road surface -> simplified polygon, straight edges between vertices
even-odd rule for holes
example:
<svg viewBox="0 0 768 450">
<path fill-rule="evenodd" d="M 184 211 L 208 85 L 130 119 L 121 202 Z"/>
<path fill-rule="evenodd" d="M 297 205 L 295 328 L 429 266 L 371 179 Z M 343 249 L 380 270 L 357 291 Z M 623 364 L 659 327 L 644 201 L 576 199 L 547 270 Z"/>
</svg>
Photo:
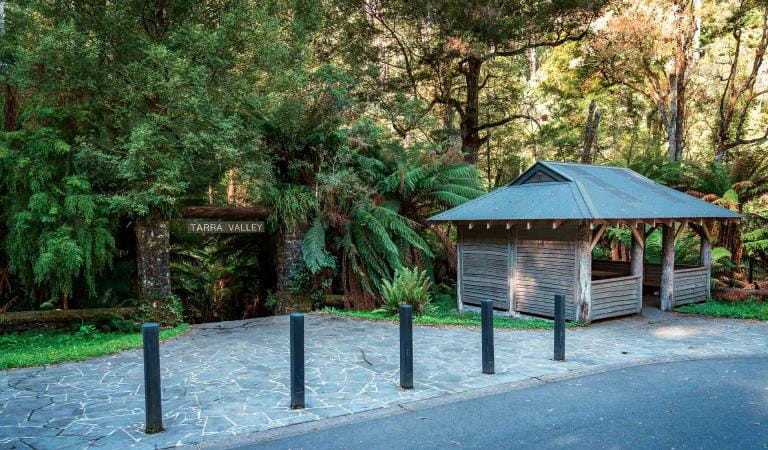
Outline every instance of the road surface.
<svg viewBox="0 0 768 450">
<path fill-rule="evenodd" d="M 554 382 L 498 394 L 412 410 L 406 404 L 401 412 L 378 418 L 292 435 L 266 441 L 256 433 L 251 441 L 241 438 L 222 447 L 273 449 L 394 449 L 414 448 L 433 449 L 456 448 L 562 448 L 575 449 L 616 448 L 681 449 L 690 448 L 733 449 L 768 448 L 768 358 L 735 358 L 692 361 L 641 366 Z"/>
</svg>

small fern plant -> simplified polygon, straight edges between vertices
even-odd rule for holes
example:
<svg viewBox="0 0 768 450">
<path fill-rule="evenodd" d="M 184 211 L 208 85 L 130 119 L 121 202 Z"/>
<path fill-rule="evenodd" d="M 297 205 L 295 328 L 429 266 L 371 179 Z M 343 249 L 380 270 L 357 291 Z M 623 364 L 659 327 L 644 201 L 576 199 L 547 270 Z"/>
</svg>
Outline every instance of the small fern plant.
<svg viewBox="0 0 768 450">
<path fill-rule="evenodd" d="M 395 275 L 392 280 L 387 279 L 382 281 L 381 293 L 385 303 L 382 309 L 391 315 L 397 314 L 401 304 L 410 304 L 415 314 L 420 315 L 429 311 L 430 303 L 432 299 L 432 285 L 426 271 L 420 271 L 416 268 L 408 268 L 404 267 L 397 270 Z"/>
</svg>

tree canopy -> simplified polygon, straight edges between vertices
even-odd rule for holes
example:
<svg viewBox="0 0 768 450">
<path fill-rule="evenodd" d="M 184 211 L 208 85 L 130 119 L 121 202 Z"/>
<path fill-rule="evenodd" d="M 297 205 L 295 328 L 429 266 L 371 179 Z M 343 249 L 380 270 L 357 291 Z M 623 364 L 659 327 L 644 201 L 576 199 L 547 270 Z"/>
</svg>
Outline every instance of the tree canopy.
<svg viewBox="0 0 768 450">
<path fill-rule="evenodd" d="M 128 0 L 123 2 L 20 0 L 4 4 L 0 17 L 0 100 L 3 105 L 0 142 L 0 309 L 63 307 L 121 303 L 137 297 L 137 229 L 170 222 L 174 292 L 199 303 L 202 295 L 222 302 L 257 298 L 262 304 L 275 285 L 270 276 L 250 274 L 244 265 L 285 268 L 296 291 L 344 294 L 359 306 L 376 305 L 382 284 L 403 266 L 420 266 L 438 283 L 452 283 L 455 229 L 427 224 L 426 217 L 507 183 L 539 158 L 626 166 L 663 183 L 749 215 L 744 224 L 720 227 L 716 242 L 731 255 L 732 283 L 748 283 L 746 267 L 768 270 L 765 239 L 768 208 L 768 128 L 766 124 L 768 3 L 761 0 L 590 0 L 516 1 L 202 0 Z M 186 206 L 271 207 L 267 222 L 277 250 L 236 237 L 183 237 L 173 225 Z M 301 236 L 299 267 L 281 263 L 293 235 Z M 621 232 L 605 236 L 605 245 L 623 245 Z M 200 306 L 209 318 L 225 312 Z"/>
</svg>

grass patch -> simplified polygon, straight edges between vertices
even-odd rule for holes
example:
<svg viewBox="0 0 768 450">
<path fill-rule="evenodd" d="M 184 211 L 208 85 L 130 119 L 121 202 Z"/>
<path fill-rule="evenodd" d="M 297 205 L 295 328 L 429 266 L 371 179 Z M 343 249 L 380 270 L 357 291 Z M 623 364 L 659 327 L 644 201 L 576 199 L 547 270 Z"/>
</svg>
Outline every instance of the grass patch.
<svg viewBox="0 0 768 450">
<path fill-rule="evenodd" d="M 481 326 L 480 315 L 469 312 L 461 313 L 456 310 L 456 301 L 447 296 L 442 296 L 431 303 L 435 309 L 428 314 L 413 317 L 413 323 L 421 325 L 446 326 L 477 327 Z M 494 327 L 501 329 L 553 329 L 553 323 L 547 320 L 527 319 L 518 319 L 498 316 L 494 316 Z M 351 310 L 341 310 L 333 308 L 325 308 L 324 312 L 340 316 L 363 319 L 398 322 L 398 315 L 391 316 L 384 312 L 361 311 Z M 581 326 L 582 322 L 567 322 L 566 327 Z"/>
<path fill-rule="evenodd" d="M 94 331 L 86 333 L 80 332 L 46 331 L 29 331 L 4 335 L 0 335 L 0 369 L 38 366 L 73 361 L 78 361 L 110 354 L 129 349 L 142 347 L 142 338 L 141 333 L 103 333 Z M 160 335 L 161 339 L 167 339 L 175 337 L 185 332 L 188 328 L 188 324 L 182 324 L 172 329 L 161 330 Z"/>
<path fill-rule="evenodd" d="M 687 305 L 676 308 L 675 311 L 691 314 L 698 314 L 713 317 L 748 319 L 764 321 L 768 321 L 768 303 L 763 303 L 752 301 L 743 301 L 731 302 L 715 299 L 711 299 L 704 303 Z"/>
</svg>

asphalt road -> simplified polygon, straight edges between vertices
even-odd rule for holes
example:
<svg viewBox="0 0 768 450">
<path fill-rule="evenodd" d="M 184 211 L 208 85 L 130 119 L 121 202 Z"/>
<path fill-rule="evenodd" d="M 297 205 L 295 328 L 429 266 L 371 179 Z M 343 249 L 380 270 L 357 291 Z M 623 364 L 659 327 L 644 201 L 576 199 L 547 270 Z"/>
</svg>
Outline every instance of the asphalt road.
<svg viewBox="0 0 768 450">
<path fill-rule="evenodd" d="M 243 444 L 242 448 L 279 449 L 322 449 L 489 448 L 544 448 L 593 449 L 597 448 L 700 449 L 759 449 L 768 448 L 768 358 L 742 358 L 736 359 L 705 360 L 641 366 L 550 383 L 504 393 L 394 414 L 379 418 L 253 444 Z"/>
</svg>

